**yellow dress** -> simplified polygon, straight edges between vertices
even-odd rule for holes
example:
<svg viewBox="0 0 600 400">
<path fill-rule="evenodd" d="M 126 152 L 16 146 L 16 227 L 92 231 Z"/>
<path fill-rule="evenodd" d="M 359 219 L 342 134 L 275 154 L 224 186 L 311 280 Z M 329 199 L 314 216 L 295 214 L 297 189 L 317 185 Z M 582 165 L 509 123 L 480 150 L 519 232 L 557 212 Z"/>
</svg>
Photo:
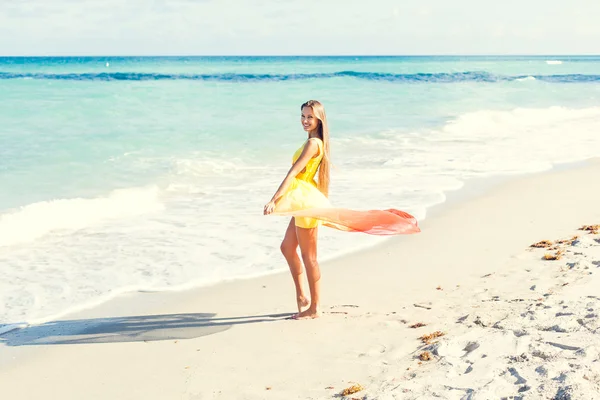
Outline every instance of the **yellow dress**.
<svg viewBox="0 0 600 400">
<path fill-rule="evenodd" d="M 272 214 L 283 216 L 294 216 L 296 227 L 307 228 L 315 228 L 320 225 L 348 232 L 361 232 L 374 235 L 387 235 L 410 234 L 420 232 L 416 218 L 408 213 L 396 209 L 374 210 L 356 210 L 333 207 L 327 198 L 318 188 L 314 179 L 324 155 L 323 142 L 317 138 L 310 138 L 293 154 L 292 163 L 296 162 L 309 140 L 316 140 L 319 148 L 319 154 L 309 160 L 304 170 L 295 177 L 289 187 L 277 202 Z"/>
<path fill-rule="evenodd" d="M 309 140 L 313 140 L 317 142 L 319 149 L 319 154 L 309 160 L 304 170 L 299 173 L 294 179 L 289 187 L 277 203 L 275 210 L 276 213 L 288 212 L 298 210 L 329 207 L 331 206 L 329 200 L 319 190 L 315 178 L 317 172 L 324 155 L 323 146 L 323 142 L 317 138 L 313 138 L 307 140 L 297 149 L 292 158 L 292 164 L 296 162 Z M 321 221 L 317 219 L 308 217 L 295 217 L 295 226 L 303 228 L 314 228 L 320 225 Z"/>
</svg>

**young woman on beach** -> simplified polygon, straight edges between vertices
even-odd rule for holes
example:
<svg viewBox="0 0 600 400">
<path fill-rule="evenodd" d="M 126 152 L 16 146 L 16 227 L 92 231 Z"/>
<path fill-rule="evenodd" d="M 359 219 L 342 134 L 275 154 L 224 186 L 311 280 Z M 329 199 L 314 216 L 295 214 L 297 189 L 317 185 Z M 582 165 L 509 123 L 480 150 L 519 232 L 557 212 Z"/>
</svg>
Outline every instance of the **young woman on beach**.
<svg viewBox="0 0 600 400">
<path fill-rule="evenodd" d="M 308 137 L 293 155 L 292 166 L 272 198 L 264 207 L 264 215 L 274 214 L 292 216 L 281 244 L 281 250 L 289 266 L 295 284 L 298 313 L 292 317 L 296 319 L 313 318 L 319 317 L 320 287 L 321 272 L 317 259 L 317 247 L 318 227 L 322 225 L 349 232 L 361 232 L 378 235 L 406 234 L 419 232 L 416 219 L 409 214 L 395 209 L 360 211 L 332 207 L 328 200 L 330 168 L 329 131 L 324 107 L 319 101 L 311 100 L 301 105 L 301 124 Z M 305 294 L 303 286 L 304 269 L 305 269 L 309 286 L 310 300 Z M 296 251 L 300 247 L 301 259 Z M 314 180 L 318 172 L 318 181 Z"/>
</svg>

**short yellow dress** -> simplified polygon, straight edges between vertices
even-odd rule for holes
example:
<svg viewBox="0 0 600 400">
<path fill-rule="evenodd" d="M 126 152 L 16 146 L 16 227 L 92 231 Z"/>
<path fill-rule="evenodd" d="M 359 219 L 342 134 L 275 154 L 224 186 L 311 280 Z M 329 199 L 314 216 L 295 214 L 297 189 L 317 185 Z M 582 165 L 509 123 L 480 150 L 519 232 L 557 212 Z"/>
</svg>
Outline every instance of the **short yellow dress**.
<svg viewBox="0 0 600 400">
<path fill-rule="evenodd" d="M 318 145 L 319 151 L 318 155 L 309 160 L 304 170 L 299 173 L 294 179 L 289 187 L 277 203 L 274 212 L 278 213 L 317 208 L 332 207 L 326 196 L 318 189 L 315 177 L 324 155 L 322 139 L 316 138 L 311 138 L 306 141 L 297 149 L 292 158 L 292 164 L 297 161 L 309 140 L 315 141 Z M 321 221 L 318 219 L 307 217 L 295 217 L 295 226 L 303 228 L 314 228 L 320 225 Z"/>
</svg>

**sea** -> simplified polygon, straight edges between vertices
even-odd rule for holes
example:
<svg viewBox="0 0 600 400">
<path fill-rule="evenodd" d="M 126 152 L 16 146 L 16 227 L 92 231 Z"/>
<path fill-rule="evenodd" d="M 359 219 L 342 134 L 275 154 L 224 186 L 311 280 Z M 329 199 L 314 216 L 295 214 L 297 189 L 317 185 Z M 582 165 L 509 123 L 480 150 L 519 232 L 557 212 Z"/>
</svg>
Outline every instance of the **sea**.
<svg viewBox="0 0 600 400">
<path fill-rule="evenodd" d="M 174 291 L 264 275 L 288 269 L 278 249 L 289 219 L 261 214 L 290 167 L 292 154 L 307 139 L 300 123 L 300 105 L 311 98 L 321 101 L 326 109 L 331 135 L 332 178 L 330 199 L 335 206 L 356 209 L 402 209 L 423 221 L 432 206 L 445 202 L 449 192 L 461 189 L 466 182 L 549 170 L 559 164 L 583 160 L 600 155 L 600 57 L 596 56 L 368 56 L 294 57 L 0 57 L 0 331 L 19 325 L 45 322 L 100 303 L 124 293 L 147 290 Z M 321 261 L 378 244 L 387 238 L 321 228 L 318 247 Z"/>
</svg>

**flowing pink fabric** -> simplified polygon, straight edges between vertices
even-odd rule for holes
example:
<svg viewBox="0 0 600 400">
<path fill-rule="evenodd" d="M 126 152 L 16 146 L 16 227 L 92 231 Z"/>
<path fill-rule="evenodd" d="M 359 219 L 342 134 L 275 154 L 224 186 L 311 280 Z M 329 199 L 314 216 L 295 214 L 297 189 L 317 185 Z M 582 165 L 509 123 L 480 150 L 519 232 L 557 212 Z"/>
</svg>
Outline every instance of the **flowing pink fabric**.
<svg viewBox="0 0 600 400">
<path fill-rule="evenodd" d="M 323 225 L 343 231 L 352 232 L 360 232 L 375 235 L 388 235 L 409 234 L 421 232 L 416 218 L 408 213 L 394 209 L 361 211 L 341 208 L 326 207 L 328 208 L 313 208 L 284 212 L 276 212 L 277 215 L 288 215 L 296 217 L 305 217 L 314 218 L 323 221 Z"/>
</svg>

